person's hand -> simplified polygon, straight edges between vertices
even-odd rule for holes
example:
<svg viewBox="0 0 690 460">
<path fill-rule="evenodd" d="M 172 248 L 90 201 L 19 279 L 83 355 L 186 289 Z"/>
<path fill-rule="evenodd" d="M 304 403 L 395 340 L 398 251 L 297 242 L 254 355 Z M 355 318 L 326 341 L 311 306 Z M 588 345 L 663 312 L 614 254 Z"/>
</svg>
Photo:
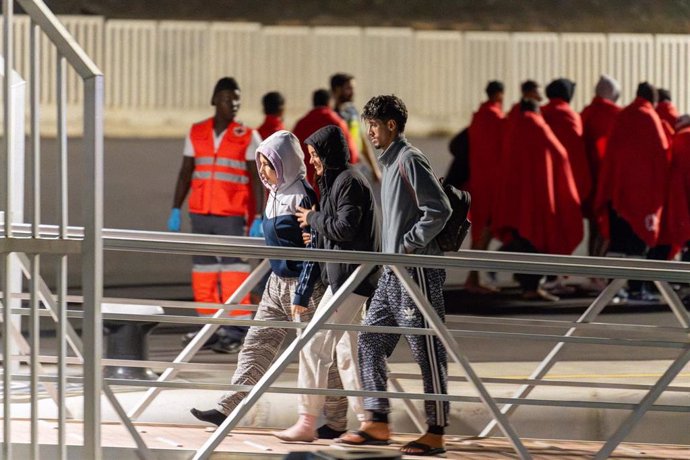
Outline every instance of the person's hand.
<svg viewBox="0 0 690 460">
<path fill-rule="evenodd" d="M 174 232 L 179 232 L 181 227 L 181 212 L 179 208 L 173 208 L 168 219 L 167 223 L 167 227 L 169 231 Z"/>
<path fill-rule="evenodd" d="M 301 228 L 309 227 L 308 220 L 308 216 L 311 212 L 316 210 L 316 206 L 314 204 L 311 209 L 303 208 L 297 205 L 297 211 L 295 214 L 299 223 Z"/>
<path fill-rule="evenodd" d="M 264 235 L 262 223 L 263 223 L 263 219 L 260 217 L 256 217 L 253 221 L 249 231 L 249 236 L 252 237 L 263 237 Z"/>
<path fill-rule="evenodd" d="M 311 233 L 309 232 L 303 232 L 302 235 L 303 242 L 305 246 L 309 245 L 310 244 L 312 240 Z"/>
<path fill-rule="evenodd" d="M 300 319 L 301 315 L 307 311 L 307 307 L 302 306 L 294 304 L 292 305 L 291 306 L 291 311 L 293 319 L 293 320 L 297 321 L 301 321 Z"/>
</svg>

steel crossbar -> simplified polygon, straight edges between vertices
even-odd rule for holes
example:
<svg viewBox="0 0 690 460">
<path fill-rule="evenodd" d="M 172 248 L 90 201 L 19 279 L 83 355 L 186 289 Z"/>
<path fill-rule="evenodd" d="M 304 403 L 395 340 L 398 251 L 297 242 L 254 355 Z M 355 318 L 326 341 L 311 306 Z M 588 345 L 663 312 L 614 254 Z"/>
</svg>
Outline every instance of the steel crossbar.
<svg viewBox="0 0 690 460">
<path fill-rule="evenodd" d="M 352 273 L 322 309 L 316 312 L 308 324 L 278 358 L 273 363 L 263 376 L 253 387 L 226 419 L 196 453 L 193 458 L 195 460 L 208 459 L 214 450 L 228 433 L 233 429 L 270 386 L 280 375 L 287 366 L 298 354 L 306 344 L 329 318 L 347 296 L 351 294 L 356 288 L 370 273 L 374 265 L 362 264 Z"/>
<path fill-rule="evenodd" d="M 650 387 L 645 395 L 629 416 L 602 448 L 595 458 L 600 459 L 606 459 L 632 430 L 659 395 L 665 391 L 690 358 L 686 349 L 670 365 L 667 371 L 654 386 Z M 578 328 L 577 324 L 593 322 L 611 301 L 618 291 L 624 287 L 626 280 L 622 279 L 614 279 L 608 285 L 577 320 L 575 325 L 565 333 L 563 337 L 571 337 L 577 332 Z M 654 281 L 657 287 L 682 328 L 688 328 L 690 324 L 690 317 L 685 307 L 679 297 L 666 281 Z M 530 375 L 529 380 L 541 381 L 556 364 L 558 355 L 562 352 L 567 342 L 558 342 Z M 535 382 L 521 386 L 511 397 L 517 399 L 526 398 L 536 386 Z M 487 424 L 480 432 L 479 437 L 489 436 L 496 426 L 497 422 L 495 418 Z M 519 406 L 512 404 L 506 404 L 500 409 L 503 414 L 509 415 Z"/>
<path fill-rule="evenodd" d="M 205 325 L 185 347 L 172 362 L 175 364 L 189 362 L 221 325 L 209 323 Z M 226 300 L 225 304 L 239 304 L 241 300 L 245 297 L 256 284 L 261 279 L 269 272 L 269 267 L 268 260 L 263 260 L 250 274 L 241 284 L 231 296 Z M 134 419 L 138 418 L 154 400 L 161 390 L 160 388 L 152 387 L 146 393 L 140 402 L 129 412 L 129 416 Z M 179 369 L 174 367 L 170 367 L 163 372 L 156 381 L 163 382 L 173 379 L 179 373 Z M 225 314 L 225 310 L 217 310 L 211 318 L 216 319 L 220 318 Z"/>
</svg>

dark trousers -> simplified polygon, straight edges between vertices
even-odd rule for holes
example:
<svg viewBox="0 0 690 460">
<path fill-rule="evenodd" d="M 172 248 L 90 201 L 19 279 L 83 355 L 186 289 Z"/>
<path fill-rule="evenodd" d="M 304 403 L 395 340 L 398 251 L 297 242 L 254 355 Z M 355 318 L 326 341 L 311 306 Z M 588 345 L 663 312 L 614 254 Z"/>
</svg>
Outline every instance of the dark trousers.
<svg viewBox="0 0 690 460">
<path fill-rule="evenodd" d="M 531 242 L 518 234 L 517 231 L 513 231 L 512 239 L 500 248 L 501 251 L 512 252 L 534 253 L 538 253 L 537 249 L 533 246 Z M 533 274 L 515 273 L 514 278 L 519 284 L 523 291 L 536 291 L 543 275 Z"/>
<path fill-rule="evenodd" d="M 663 247 L 654 248 L 649 252 L 645 243 L 634 231 L 629 223 L 623 218 L 610 206 L 609 211 L 610 241 L 608 251 L 614 253 L 618 253 L 634 257 L 659 259 L 664 253 Z M 643 282 L 639 280 L 628 280 L 628 287 L 631 292 L 638 292 L 642 290 Z"/>
</svg>

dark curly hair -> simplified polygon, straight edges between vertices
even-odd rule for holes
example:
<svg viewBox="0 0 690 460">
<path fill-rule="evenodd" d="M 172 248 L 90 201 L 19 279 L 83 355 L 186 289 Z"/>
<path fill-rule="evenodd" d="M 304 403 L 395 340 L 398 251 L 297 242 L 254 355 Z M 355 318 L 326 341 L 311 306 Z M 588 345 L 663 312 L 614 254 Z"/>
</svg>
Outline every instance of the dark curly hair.
<svg viewBox="0 0 690 460">
<path fill-rule="evenodd" d="M 394 120 L 400 133 L 404 132 L 405 127 L 408 115 L 407 109 L 403 101 L 398 97 L 394 95 L 380 95 L 372 98 L 367 102 L 362 111 L 362 118 L 366 120 L 372 120 L 376 119 L 385 122 L 389 120 Z"/>
</svg>

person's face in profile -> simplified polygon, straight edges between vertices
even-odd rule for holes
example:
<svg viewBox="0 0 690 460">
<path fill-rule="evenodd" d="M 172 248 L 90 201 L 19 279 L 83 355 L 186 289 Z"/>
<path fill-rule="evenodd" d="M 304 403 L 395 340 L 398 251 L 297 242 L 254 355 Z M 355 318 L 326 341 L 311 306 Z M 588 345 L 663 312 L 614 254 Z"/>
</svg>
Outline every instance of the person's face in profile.
<svg viewBox="0 0 690 460">
<path fill-rule="evenodd" d="M 324 167 L 323 163 L 318 155 L 318 154 L 312 145 L 307 145 L 307 149 L 310 156 L 309 162 L 314 168 L 317 176 L 322 176 L 324 171 Z"/>
<path fill-rule="evenodd" d="M 262 179 L 266 182 L 272 185 L 278 185 L 278 179 L 277 174 L 272 164 L 263 154 L 259 154 L 259 173 Z"/>
</svg>

